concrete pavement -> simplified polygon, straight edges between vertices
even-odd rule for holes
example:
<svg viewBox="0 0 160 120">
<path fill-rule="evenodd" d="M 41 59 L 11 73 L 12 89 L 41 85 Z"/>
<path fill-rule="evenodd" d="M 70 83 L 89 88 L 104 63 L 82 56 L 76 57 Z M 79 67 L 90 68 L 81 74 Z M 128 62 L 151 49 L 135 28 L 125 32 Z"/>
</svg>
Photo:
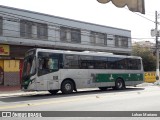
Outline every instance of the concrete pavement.
<svg viewBox="0 0 160 120">
<path fill-rule="evenodd" d="M 40 91 L 36 92 L 38 91 L 30 92 L 25 92 L 21 90 L 21 86 L 20 85 L 18 86 L 0 86 L 0 97 L 12 96 L 27 95 L 33 95 L 37 94 L 48 93 L 47 91 Z"/>
<path fill-rule="evenodd" d="M 39 91 L 27 92 L 21 91 L 21 87 L 19 86 L 0 86 L 0 97 L 11 96 L 27 95 L 31 95 L 42 94 L 48 94 L 48 91 Z M 139 85 L 137 85 L 137 87 L 141 87 L 154 86 L 159 86 L 159 84 L 155 83 L 143 83 Z"/>
<path fill-rule="evenodd" d="M 6 86 L 0 85 L 0 92 L 13 91 L 21 90 L 20 89 L 20 85 L 14 86 Z"/>
</svg>

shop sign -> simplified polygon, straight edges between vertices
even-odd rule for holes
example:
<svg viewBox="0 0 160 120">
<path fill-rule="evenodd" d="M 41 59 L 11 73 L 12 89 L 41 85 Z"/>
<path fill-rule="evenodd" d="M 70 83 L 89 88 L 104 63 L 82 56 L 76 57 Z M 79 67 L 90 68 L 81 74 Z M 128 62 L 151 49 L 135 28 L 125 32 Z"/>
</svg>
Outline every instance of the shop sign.
<svg viewBox="0 0 160 120">
<path fill-rule="evenodd" d="M 156 82 L 156 72 L 145 72 L 144 76 L 145 74 L 145 82 L 147 82 L 151 83 Z"/>
<path fill-rule="evenodd" d="M 10 53 L 9 45 L 0 45 L 0 55 L 9 55 Z"/>
</svg>

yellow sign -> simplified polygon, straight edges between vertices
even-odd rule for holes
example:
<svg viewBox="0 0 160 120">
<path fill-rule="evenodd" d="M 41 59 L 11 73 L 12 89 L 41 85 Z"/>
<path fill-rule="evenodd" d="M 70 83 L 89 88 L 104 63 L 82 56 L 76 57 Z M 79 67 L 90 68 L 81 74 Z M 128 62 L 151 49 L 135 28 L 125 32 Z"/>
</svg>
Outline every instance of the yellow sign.
<svg viewBox="0 0 160 120">
<path fill-rule="evenodd" d="M 19 60 L 4 60 L 4 72 L 19 72 L 20 68 L 19 70 L 19 62 L 20 64 Z"/>
<path fill-rule="evenodd" d="M 0 45 L 0 55 L 9 55 L 10 53 L 9 45 Z"/>
<path fill-rule="evenodd" d="M 145 82 L 147 82 L 151 83 L 156 82 L 156 74 L 155 76 L 156 72 L 145 72 Z"/>
</svg>

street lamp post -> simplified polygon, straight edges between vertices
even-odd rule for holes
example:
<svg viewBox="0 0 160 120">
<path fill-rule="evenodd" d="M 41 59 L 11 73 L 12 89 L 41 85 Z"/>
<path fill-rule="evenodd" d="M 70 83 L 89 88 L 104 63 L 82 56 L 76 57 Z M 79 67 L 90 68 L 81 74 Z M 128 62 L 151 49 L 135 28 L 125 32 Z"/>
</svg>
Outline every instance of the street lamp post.
<svg viewBox="0 0 160 120">
<path fill-rule="evenodd" d="M 157 18 L 158 14 L 157 16 L 157 10 L 155 13 L 155 27 L 156 35 L 155 33 L 156 43 L 156 80 L 159 80 L 159 53 L 158 40 L 158 35 L 159 37 L 158 30 L 158 21 L 157 23 L 158 16 Z"/>
</svg>

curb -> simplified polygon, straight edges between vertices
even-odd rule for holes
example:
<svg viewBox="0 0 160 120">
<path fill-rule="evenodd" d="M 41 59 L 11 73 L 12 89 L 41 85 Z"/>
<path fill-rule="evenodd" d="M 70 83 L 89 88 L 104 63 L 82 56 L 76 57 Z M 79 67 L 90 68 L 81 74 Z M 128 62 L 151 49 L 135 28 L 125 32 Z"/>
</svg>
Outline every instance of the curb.
<svg viewBox="0 0 160 120">
<path fill-rule="evenodd" d="M 40 91 L 36 92 L 38 91 L 30 92 L 16 91 L 12 91 L 14 92 L 5 93 L 7 92 L 3 93 L 0 93 L 0 97 L 4 97 L 13 96 L 20 96 L 33 95 L 43 94 L 47 94 L 49 92 L 45 91 Z"/>
</svg>

